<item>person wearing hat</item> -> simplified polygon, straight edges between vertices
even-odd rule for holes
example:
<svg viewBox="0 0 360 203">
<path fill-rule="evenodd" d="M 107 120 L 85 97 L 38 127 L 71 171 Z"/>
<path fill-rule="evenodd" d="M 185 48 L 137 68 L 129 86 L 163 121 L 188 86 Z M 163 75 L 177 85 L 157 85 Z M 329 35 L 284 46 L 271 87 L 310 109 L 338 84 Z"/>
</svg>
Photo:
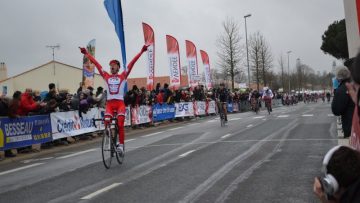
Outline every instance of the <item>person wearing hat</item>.
<svg viewBox="0 0 360 203">
<path fill-rule="evenodd" d="M 331 106 L 333 114 L 337 116 L 341 116 L 342 126 L 342 127 L 344 134 L 344 138 L 350 137 L 351 133 L 352 119 L 353 114 L 355 105 L 350 96 L 346 86 L 346 83 L 350 82 L 351 78 L 351 76 L 350 72 L 348 68 L 344 66 L 338 66 L 336 69 L 336 78 L 339 82 L 339 86 L 335 92 L 333 100 Z"/>
</svg>

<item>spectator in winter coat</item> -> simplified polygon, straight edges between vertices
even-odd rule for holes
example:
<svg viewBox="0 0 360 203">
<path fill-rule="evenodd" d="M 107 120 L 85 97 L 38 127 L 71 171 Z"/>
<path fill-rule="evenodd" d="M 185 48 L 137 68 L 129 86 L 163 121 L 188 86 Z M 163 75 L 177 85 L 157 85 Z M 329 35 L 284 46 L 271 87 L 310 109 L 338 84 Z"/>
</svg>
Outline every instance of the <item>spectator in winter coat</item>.
<svg viewBox="0 0 360 203">
<path fill-rule="evenodd" d="M 354 103 L 351 98 L 348 92 L 346 85 L 346 83 L 350 82 L 350 78 L 351 78 L 350 72 L 347 67 L 343 66 L 339 66 L 336 70 L 337 70 L 336 77 L 340 84 L 336 91 L 331 105 L 333 114 L 337 116 L 341 116 L 342 126 L 345 138 L 349 137 L 351 133 L 352 119 L 353 114 L 354 110 Z"/>
<path fill-rule="evenodd" d="M 97 90 L 96 95 L 95 93 L 97 103 L 97 107 L 101 108 L 105 108 L 106 100 L 106 91 L 105 93 L 102 87 L 98 87 Z"/>
<path fill-rule="evenodd" d="M 353 81 L 353 83 L 347 83 L 346 85 L 350 96 L 355 105 L 355 108 L 353 116 L 352 125 L 352 129 L 350 141 L 351 146 L 360 151 L 360 53 L 359 53 L 355 60 L 355 62 L 351 68 L 351 73 Z"/>
<path fill-rule="evenodd" d="M 17 111 L 17 115 L 22 116 L 27 116 L 30 112 L 34 112 L 38 111 L 47 104 L 43 103 L 36 102 L 34 101 L 32 95 L 32 90 L 33 89 L 29 88 L 21 95 L 20 105 Z"/>
</svg>

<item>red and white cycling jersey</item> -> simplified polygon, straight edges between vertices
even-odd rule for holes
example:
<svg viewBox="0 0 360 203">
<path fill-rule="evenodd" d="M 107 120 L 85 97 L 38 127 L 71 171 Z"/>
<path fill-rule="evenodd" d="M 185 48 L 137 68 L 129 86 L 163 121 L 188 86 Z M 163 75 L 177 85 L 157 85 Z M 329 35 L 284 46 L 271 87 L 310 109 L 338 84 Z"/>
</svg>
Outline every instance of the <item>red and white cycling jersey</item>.
<svg viewBox="0 0 360 203">
<path fill-rule="evenodd" d="M 107 100 L 124 100 L 125 88 L 126 78 L 126 74 L 125 70 L 122 74 L 110 74 L 106 72 L 102 71 L 100 73 L 105 81 L 106 82 L 107 94 Z"/>
</svg>

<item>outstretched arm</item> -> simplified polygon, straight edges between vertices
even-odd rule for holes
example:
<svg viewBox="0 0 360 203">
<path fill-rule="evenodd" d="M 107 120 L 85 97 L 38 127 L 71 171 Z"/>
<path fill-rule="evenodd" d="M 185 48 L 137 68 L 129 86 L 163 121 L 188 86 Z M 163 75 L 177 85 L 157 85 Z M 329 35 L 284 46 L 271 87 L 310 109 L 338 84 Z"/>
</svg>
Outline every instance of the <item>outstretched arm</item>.
<svg viewBox="0 0 360 203">
<path fill-rule="evenodd" d="M 102 77 L 104 77 L 105 73 L 106 72 L 104 72 L 102 67 L 92 55 L 88 53 L 86 49 L 84 48 L 79 47 L 81 51 L 81 53 L 83 53 L 96 67 Z"/>
<path fill-rule="evenodd" d="M 147 49 L 148 45 L 144 45 L 141 50 L 140 53 L 137 54 L 128 65 L 127 68 L 126 75 L 126 79 L 130 73 L 134 65 L 140 57 L 146 50 L 147 52 Z"/>
</svg>

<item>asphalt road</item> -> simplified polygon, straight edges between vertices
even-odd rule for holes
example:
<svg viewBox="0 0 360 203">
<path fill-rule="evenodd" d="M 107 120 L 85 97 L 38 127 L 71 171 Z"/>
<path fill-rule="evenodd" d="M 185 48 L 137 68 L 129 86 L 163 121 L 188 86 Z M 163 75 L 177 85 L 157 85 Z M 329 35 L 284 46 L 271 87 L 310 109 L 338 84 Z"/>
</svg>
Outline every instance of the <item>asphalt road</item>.
<svg viewBox="0 0 360 203">
<path fill-rule="evenodd" d="M 229 115 L 228 127 L 220 127 L 220 121 L 213 117 L 163 128 L 159 131 L 155 129 L 127 138 L 125 163 L 121 166 L 114 162 L 110 170 L 106 170 L 102 164 L 100 146 L 98 142 L 72 149 L 45 155 L 40 154 L 35 158 L 0 165 L 0 202 L 8 203 L 23 202 L 138 202 L 317 202 L 311 189 L 314 177 L 320 175 L 322 157 L 327 150 L 338 143 L 336 131 L 336 120 L 331 113 L 330 105 L 319 103 L 307 105 L 301 104 L 291 107 L 276 108 L 270 116 L 263 111 L 256 116 L 253 112 Z"/>
</svg>

